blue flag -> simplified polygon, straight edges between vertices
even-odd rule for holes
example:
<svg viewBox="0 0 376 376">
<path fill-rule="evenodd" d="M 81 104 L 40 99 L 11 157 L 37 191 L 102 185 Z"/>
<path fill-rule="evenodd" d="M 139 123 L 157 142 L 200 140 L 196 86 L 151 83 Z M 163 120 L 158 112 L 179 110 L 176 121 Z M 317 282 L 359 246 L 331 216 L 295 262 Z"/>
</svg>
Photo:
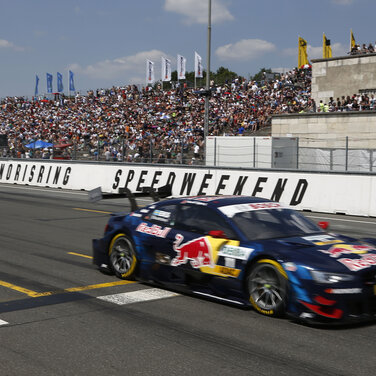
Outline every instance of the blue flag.
<svg viewBox="0 0 376 376">
<path fill-rule="evenodd" d="M 51 74 L 47 73 L 46 75 L 47 77 L 47 93 L 52 93 L 52 84 L 53 76 Z"/>
<path fill-rule="evenodd" d="M 57 72 L 57 90 L 59 93 L 63 91 L 63 84 L 62 80 L 63 78 L 61 73 Z"/>
<path fill-rule="evenodd" d="M 37 96 L 38 94 L 38 89 L 39 79 L 38 75 L 36 75 L 36 79 L 35 90 L 34 96 Z"/>
<path fill-rule="evenodd" d="M 75 91 L 74 82 L 74 73 L 71 71 L 69 71 L 69 91 Z"/>
</svg>

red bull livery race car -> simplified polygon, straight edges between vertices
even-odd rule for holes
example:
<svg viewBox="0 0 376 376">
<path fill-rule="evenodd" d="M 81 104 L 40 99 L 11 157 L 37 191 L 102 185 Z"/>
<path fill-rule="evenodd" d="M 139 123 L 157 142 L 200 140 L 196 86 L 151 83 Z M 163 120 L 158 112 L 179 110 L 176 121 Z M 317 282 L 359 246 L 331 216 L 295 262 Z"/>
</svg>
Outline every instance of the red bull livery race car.
<svg viewBox="0 0 376 376">
<path fill-rule="evenodd" d="M 358 240 L 341 235 L 330 234 L 296 211 L 284 207 L 279 203 L 260 198 L 240 196 L 200 196 L 172 199 L 156 202 L 141 209 L 132 208 L 132 213 L 113 215 L 106 226 L 103 238 L 93 240 L 94 263 L 101 269 L 114 273 L 117 277 L 127 279 L 135 278 L 184 292 L 240 305 L 252 307 L 261 314 L 269 316 L 281 316 L 286 314 L 296 319 L 311 322 L 348 322 L 374 319 L 376 315 L 376 239 Z"/>
</svg>

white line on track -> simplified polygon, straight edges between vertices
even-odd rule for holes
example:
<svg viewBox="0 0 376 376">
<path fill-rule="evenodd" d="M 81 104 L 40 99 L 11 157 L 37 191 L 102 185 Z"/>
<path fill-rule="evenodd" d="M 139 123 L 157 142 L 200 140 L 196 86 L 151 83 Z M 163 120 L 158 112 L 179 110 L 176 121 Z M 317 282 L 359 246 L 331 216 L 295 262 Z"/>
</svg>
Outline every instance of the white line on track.
<svg viewBox="0 0 376 376">
<path fill-rule="evenodd" d="M 9 324 L 9 323 L 5 321 L 0 319 L 0 327 L 1 325 L 5 325 Z"/>
<path fill-rule="evenodd" d="M 130 292 L 103 296 L 97 297 L 98 299 L 119 305 L 123 305 L 141 302 L 148 301 L 157 300 L 172 297 L 179 296 L 179 294 L 164 290 L 156 288 L 151 288 L 153 289 L 148 289 Z"/>
<path fill-rule="evenodd" d="M 349 222 L 362 223 L 376 225 L 376 222 L 366 221 L 350 219 L 346 219 L 331 217 L 315 216 L 307 215 L 304 213 L 307 217 L 312 218 L 319 219 L 323 219 L 331 221 L 336 221 Z"/>
</svg>

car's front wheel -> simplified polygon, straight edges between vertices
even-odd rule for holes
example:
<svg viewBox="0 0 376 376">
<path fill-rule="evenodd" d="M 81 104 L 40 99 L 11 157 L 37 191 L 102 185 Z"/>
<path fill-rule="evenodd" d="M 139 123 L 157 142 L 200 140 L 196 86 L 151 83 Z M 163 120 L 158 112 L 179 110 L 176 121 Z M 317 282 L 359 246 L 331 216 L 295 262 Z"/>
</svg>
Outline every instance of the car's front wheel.
<svg viewBox="0 0 376 376">
<path fill-rule="evenodd" d="M 249 299 L 253 307 L 260 313 L 269 316 L 281 316 L 284 314 L 287 302 L 287 298 L 288 278 L 286 273 L 280 264 L 274 260 L 270 259 L 263 259 L 258 261 L 251 269 L 248 275 L 247 282 L 247 286 L 249 295 Z"/>
<path fill-rule="evenodd" d="M 124 234 L 117 234 L 112 240 L 110 244 L 109 251 L 110 268 L 118 278 L 125 279 L 133 279 L 137 262 L 136 254 L 132 243 L 130 239 Z"/>
</svg>

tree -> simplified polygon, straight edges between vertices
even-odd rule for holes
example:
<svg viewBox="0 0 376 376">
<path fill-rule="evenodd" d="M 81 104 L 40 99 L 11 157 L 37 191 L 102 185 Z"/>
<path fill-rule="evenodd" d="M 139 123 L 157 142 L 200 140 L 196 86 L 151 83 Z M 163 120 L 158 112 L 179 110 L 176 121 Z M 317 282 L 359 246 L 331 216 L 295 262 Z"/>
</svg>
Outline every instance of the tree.
<svg viewBox="0 0 376 376">
<path fill-rule="evenodd" d="M 254 81 L 259 82 L 265 80 L 265 77 L 264 72 L 267 73 L 272 73 L 272 70 L 270 68 L 266 69 L 267 68 L 261 68 L 259 72 L 257 73 L 252 77 L 252 75 L 250 79 Z"/>
</svg>

